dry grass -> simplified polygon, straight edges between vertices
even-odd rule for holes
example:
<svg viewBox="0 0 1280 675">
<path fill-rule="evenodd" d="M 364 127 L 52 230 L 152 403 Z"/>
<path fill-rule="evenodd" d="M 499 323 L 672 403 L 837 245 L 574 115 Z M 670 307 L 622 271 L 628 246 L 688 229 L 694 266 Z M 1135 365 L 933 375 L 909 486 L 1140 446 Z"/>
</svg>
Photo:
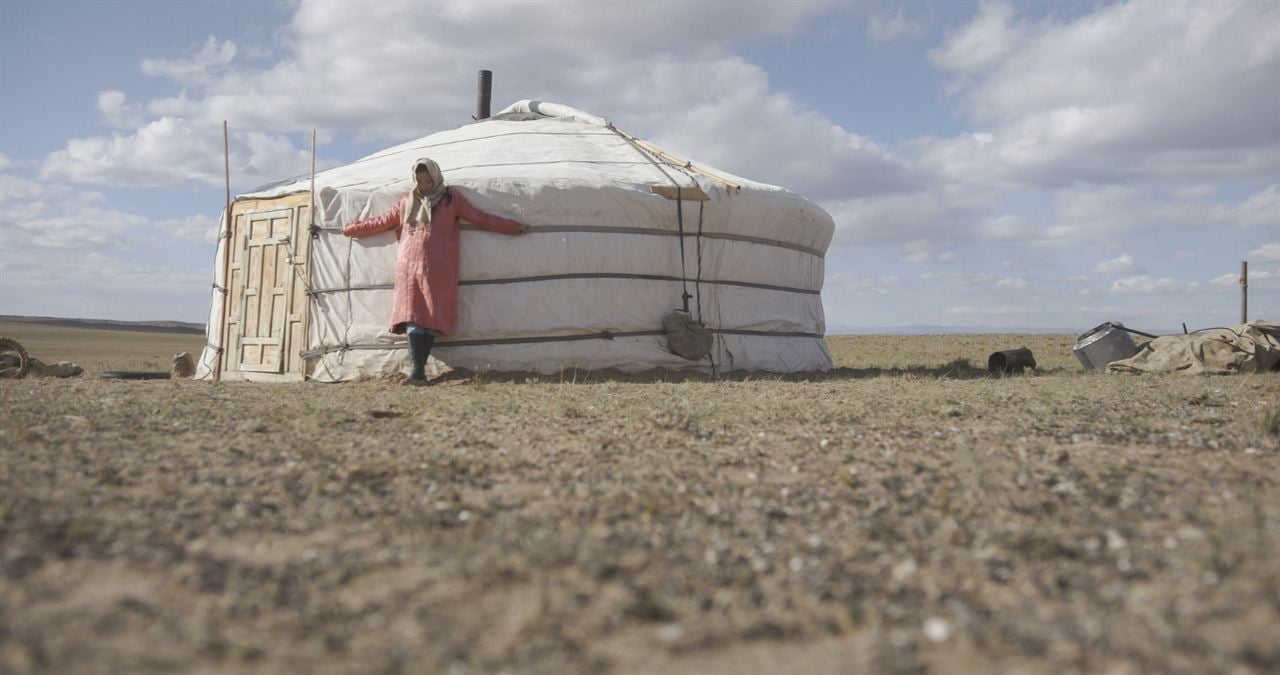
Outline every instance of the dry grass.
<svg viewBox="0 0 1280 675">
<path fill-rule="evenodd" d="M 568 374 L 563 378 L 462 377 L 419 391 L 374 382 L 333 386 L 29 380 L 0 383 L 0 670 L 8 672 L 535 672 L 1275 672 L 1280 659 L 1280 437 L 1274 432 L 1280 375 L 1219 378 L 1093 376 L 1078 371 L 1066 335 L 830 338 L 838 369 L 827 375 L 730 377 L 724 380 Z M 988 352 L 1026 345 L 1035 352 L 1042 371 L 1030 377 L 989 378 L 983 369 Z M 177 347 L 157 344 L 154 354 L 83 356 L 89 369 L 163 367 Z M 46 359 L 44 343 L 23 341 L 34 355 Z"/>
<path fill-rule="evenodd" d="M 169 371 L 174 353 L 185 351 L 197 359 L 205 341 L 203 335 L 188 334 L 60 327 L 35 323 L 0 321 L 0 336 L 12 338 L 22 343 L 31 356 L 46 362 L 72 361 L 84 367 L 86 377 L 96 377 L 101 371 L 118 370 L 136 370 Z"/>
</svg>

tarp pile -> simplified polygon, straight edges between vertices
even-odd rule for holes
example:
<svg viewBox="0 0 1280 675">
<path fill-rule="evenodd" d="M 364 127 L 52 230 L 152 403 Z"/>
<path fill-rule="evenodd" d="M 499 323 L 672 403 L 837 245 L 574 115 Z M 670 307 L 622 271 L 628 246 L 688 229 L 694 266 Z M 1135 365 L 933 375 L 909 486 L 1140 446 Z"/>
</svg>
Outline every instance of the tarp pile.
<svg viewBox="0 0 1280 675">
<path fill-rule="evenodd" d="M 1280 371 L 1280 324 L 1264 321 L 1254 321 L 1227 328 L 1216 328 L 1185 334 L 1159 337 L 1146 344 L 1138 353 L 1130 358 L 1110 363 L 1107 367 L 1107 373 L 1147 373 L 1228 374 Z"/>
</svg>

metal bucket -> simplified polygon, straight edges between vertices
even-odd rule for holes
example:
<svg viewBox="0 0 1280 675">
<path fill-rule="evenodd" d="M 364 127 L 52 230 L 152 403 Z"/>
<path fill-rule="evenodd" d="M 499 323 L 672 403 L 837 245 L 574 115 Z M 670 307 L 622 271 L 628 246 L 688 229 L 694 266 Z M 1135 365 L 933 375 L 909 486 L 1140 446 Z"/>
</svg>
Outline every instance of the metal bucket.
<svg viewBox="0 0 1280 675">
<path fill-rule="evenodd" d="M 1136 354 L 1138 350 L 1129 332 L 1124 329 L 1123 324 L 1108 322 L 1100 325 L 1080 336 L 1072 351 L 1087 370 L 1102 371 L 1112 362 L 1128 358 Z"/>
</svg>

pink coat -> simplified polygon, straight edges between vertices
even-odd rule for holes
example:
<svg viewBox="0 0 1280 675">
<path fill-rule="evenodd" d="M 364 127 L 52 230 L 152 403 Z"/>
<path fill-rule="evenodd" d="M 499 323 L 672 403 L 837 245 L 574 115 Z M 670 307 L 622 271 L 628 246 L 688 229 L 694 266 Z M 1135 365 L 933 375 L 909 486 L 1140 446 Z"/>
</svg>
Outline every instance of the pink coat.
<svg viewBox="0 0 1280 675">
<path fill-rule="evenodd" d="M 485 213 L 472 206 L 459 191 L 451 187 L 432 211 L 430 227 L 403 227 L 401 223 L 407 200 L 413 196 L 409 192 L 391 209 L 379 216 L 344 226 L 344 234 L 353 237 L 362 237 L 394 229 L 399 243 L 390 326 L 392 333 L 404 333 L 404 322 L 413 322 L 448 336 L 455 331 L 459 273 L 459 218 L 486 229 L 504 234 L 513 235 L 520 233 L 518 221 Z"/>
</svg>

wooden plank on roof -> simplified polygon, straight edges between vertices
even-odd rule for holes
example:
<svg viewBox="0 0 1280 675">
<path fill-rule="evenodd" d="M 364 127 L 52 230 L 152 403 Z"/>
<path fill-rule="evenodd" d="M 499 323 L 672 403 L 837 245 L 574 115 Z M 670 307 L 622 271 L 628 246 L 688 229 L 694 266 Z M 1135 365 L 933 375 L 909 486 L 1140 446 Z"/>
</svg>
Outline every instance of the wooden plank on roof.
<svg viewBox="0 0 1280 675">
<path fill-rule="evenodd" d="M 709 197 L 699 186 L 682 187 L 678 188 L 671 185 L 650 185 L 651 192 L 670 200 L 695 201 L 709 201 Z"/>
</svg>

